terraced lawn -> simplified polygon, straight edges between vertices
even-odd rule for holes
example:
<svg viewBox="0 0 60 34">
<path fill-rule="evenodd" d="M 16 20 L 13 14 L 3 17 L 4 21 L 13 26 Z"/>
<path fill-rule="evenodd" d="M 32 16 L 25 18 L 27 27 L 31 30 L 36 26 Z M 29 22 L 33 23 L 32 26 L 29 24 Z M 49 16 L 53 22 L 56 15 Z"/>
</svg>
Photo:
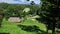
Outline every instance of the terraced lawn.
<svg viewBox="0 0 60 34">
<path fill-rule="evenodd" d="M 17 34 L 46 34 L 46 28 L 44 24 L 37 22 L 39 21 L 34 20 L 34 21 L 30 19 L 22 21 L 21 23 L 15 23 L 7 21 L 4 19 L 2 24 L 2 28 L 0 28 L 0 33 L 4 33 Z M 21 29 L 22 28 L 17 25 L 31 26 L 36 25 L 38 28 L 39 26 L 40 31 L 36 32 L 36 31 L 29 32 Z M 48 33 L 51 34 L 51 32 Z"/>
</svg>

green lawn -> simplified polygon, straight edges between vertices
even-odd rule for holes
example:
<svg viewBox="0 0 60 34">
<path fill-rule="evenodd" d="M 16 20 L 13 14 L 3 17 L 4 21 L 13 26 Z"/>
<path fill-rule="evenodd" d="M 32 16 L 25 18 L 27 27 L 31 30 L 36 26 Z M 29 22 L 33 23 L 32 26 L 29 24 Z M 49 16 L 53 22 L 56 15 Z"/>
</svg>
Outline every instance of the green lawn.
<svg viewBox="0 0 60 34">
<path fill-rule="evenodd" d="M 31 26 L 35 25 L 38 26 L 41 31 L 40 34 L 45 34 L 46 30 L 46 28 L 44 24 L 37 22 L 39 21 L 34 20 L 34 21 L 30 19 L 22 21 L 21 23 L 17 23 L 9 22 L 4 19 L 2 24 L 2 28 L 0 28 L 0 33 L 4 33 L 5 31 L 5 33 L 16 34 L 37 34 L 37 32 L 28 32 L 21 29 L 18 25 L 20 25 Z M 51 33 L 50 31 L 49 34 Z"/>
</svg>

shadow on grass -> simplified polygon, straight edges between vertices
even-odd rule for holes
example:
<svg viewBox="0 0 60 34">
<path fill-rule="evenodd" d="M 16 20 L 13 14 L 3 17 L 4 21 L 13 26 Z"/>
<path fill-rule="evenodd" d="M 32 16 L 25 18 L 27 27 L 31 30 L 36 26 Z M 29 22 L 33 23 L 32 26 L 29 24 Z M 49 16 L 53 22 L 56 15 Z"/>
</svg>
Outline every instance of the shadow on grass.
<svg viewBox="0 0 60 34">
<path fill-rule="evenodd" d="M 59 34 L 60 34 L 60 31 L 57 30 L 56 32 Z"/>
<path fill-rule="evenodd" d="M 44 24 L 47 24 L 44 18 L 36 18 L 37 21 Z"/>
<path fill-rule="evenodd" d="M 0 33 L 1 34 L 10 34 L 8 33 Z"/>
<path fill-rule="evenodd" d="M 46 32 L 39 29 L 39 27 L 35 26 L 37 25 L 31 26 L 21 25 L 17 25 L 23 30 L 29 32 L 34 32 L 38 34 L 52 34 L 50 33 L 46 33 Z"/>
<path fill-rule="evenodd" d="M 45 24 L 47 26 L 48 30 L 52 30 L 53 29 L 53 25 L 54 25 L 54 27 L 58 28 L 58 29 L 60 29 L 60 22 L 57 22 L 55 23 L 55 26 L 54 23 L 52 23 L 52 21 L 48 20 L 48 21 L 45 21 L 44 18 L 36 18 L 37 21 L 39 21 L 41 23 Z M 60 34 L 60 31 L 57 30 L 56 32 Z M 50 22 L 49 21 L 50 21 Z M 48 25 L 48 26 L 47 25 Z"/>
</svg>

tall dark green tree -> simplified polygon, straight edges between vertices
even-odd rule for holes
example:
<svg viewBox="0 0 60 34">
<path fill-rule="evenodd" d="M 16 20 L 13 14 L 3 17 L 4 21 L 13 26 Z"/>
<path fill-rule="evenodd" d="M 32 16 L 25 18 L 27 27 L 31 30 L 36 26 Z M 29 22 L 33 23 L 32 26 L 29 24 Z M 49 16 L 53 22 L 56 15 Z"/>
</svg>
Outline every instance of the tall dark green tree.
<svg viewBox="0 0 60 34">
<path fill-rule="evenodd" d="M 40 0 L 42 1 L 42 5 L 40 10 L 42 11 L 37 15 L 41 16 L 42 22 L 46 23 L 47 25 L 47 33 L 49 29 L 53 30 L 52 31 L 52 34 L 56 34 L 54 33 L 55 31 L 56 23 L 57 23 L 59 19 L 60 21 L 60 9 L 59 11 L 60 7 L 59 9 L 60 3 L 59 5 L 60 0 Z M 50 28 L 50 27 L 51 27 L 52 28 Z"/>
</svg>

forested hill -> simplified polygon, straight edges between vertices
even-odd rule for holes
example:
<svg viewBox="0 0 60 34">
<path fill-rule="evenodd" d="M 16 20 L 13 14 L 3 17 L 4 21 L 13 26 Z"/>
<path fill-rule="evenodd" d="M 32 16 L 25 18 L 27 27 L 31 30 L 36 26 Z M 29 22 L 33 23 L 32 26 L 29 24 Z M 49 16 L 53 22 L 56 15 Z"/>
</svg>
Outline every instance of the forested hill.
<svg viewBox="0 0 60 34">
<path fill-rule="evenodd" d="M 15 16 L 24 17 L 27 15 L 27 16 L 32 15 L 36 15 L 38 9 L 40 9 L 40 6 L 33 5 L 29 5 L 19 4 L 10 4 L 4 3 L 0 3 L 0 12 L 4 12 L 5 13 L 5 17 Z M 29 12 L 25 13 L 22 11 L 26 8 L 29 8 L 31 10 Z M 14 14 L 16 15 L 13 15 Z"/>
</svg>

